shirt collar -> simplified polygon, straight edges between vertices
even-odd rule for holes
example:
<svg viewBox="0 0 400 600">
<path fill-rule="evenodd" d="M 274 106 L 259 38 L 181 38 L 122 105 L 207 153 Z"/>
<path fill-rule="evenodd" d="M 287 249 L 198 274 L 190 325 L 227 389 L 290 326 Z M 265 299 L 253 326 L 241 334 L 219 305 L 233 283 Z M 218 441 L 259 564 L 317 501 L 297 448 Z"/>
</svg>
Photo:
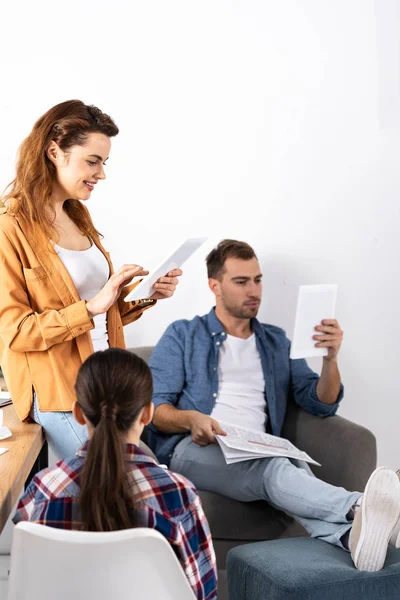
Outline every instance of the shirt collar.
<svg viewBox="0 0 400 600">
<path fill-rule="evenodd" d="M 222 324 L 217 317 L 215 313 L 215 307 L 213 307 L 210 311 L 207 316 L 207 322 L 209 330 L 210 333 L 212 337 L 214 337 L 223 333 L 225 333 L 224 328 Z"/>
<path fill-rule="evenodd" d="M 133 444 L 127 443 L 125 446 L 125 459 L 127 462 L 138 463 L 145 463 L 156 464 L 158 463 L 143 450 L 139 447 Z M 79 457 L 84 458 L 86 457 L 89 441 L 88 439 L 79 451 L 75 454 Z"/>
</svg>

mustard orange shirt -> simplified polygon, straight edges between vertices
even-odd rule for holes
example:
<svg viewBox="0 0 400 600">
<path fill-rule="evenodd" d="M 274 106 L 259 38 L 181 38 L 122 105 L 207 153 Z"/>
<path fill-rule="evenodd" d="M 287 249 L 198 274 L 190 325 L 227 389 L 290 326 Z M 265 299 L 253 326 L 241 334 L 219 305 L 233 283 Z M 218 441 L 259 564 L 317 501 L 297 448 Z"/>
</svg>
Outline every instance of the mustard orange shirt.
<svg viewBox="0 0 400 600">
<path fill-rule="evenodd" d="M 89 318 L 84 300 L 80 298 L 68 272 L 57 255 L 46 248 L 38 248 L 29 233 L 29 224 L 20 211 L 0 207 L 0 363 L 17 413 L 22 421 L 28 417 L 35 390 L 40 411 L 70 411 L 75 398 L 74 387 L 80 365 L 94 351 L 89 331 L 95 327 L 93 321 Z M 107 328 L 110 347 L 125 348 L 123 326 L 137 320 L 147 308 L 141 308 L 135 302 L 127 303 L 122 300 L 134 286 L 125 288 L 119 299 L 107 312 Z M 111 276 L 113 268 L 109 255 L 104 249 L 96 235 L 92 239 L 107 259 Z"/>
</svg>

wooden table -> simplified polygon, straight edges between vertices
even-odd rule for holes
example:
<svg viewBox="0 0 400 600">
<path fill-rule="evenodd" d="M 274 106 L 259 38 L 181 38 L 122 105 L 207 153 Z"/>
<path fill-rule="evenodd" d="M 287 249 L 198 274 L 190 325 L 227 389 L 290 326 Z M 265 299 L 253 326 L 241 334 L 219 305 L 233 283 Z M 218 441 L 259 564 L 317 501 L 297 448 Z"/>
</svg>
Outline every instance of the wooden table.
<svg viewBox="0 0 400 600">
<path fill-rule="evenodd" d="M 35 423 L 21 423 L 12 404 L 3 408 L 3 425 L 7 426 L 12 432 L 12 437 L 0 441 L 0 447 L 7 447 L 8 451 L 0 456 L 0 534 L 4 527 L 14 506 L 25 486 L 35 472 L 47 466 L 47 446 L 41 426 Z"/>
</svg>

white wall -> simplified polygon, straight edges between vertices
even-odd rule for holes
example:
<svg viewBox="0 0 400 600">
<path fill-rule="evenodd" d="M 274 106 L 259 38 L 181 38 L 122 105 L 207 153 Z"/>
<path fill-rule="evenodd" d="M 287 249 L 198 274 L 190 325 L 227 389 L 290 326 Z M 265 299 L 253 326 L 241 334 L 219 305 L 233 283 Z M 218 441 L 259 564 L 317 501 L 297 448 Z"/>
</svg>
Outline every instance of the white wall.
<svg viewBox="0 0 400 600">
<path fill-rule="evenodd" d="M 399 24 L 395 0 L 283 0 L 201 0 L 167 0 L 83 3 L 73 0 L 63 4 L 45 0 L 27 2 L 1 7 L 0 188 L 11 179 L 16 148 L 37 117 L 57 102 L 76 97 L 110 112 L 120 127 L 107 168 L 108 178 L 95 192 L 89 206 L 117 266 L 130 260 L 151 268 L 187 234 L 209 234 L 210 244 L 187 263 L 185 277 L 174 300 L 162 303 L 125 331 L 129 345 L 154 344 L 171 320 L 209 311 L 213 299 L 207 288 L 203 254 L 222 237 L 236 237 L 252 243 L 258 253 L 265 275 L 264 301 L 260 318 L 292 330 L 297 286 L 301 283 L 339 282 L 338 318 L 346 334 L 340 362 L 347 395 L 339 413 L 372 428 L 379 441 L 379 463 L 398 468 L 400 408 L 399 397 L 399 276 L 398 272 L 400 159 Z"/>
</svg>

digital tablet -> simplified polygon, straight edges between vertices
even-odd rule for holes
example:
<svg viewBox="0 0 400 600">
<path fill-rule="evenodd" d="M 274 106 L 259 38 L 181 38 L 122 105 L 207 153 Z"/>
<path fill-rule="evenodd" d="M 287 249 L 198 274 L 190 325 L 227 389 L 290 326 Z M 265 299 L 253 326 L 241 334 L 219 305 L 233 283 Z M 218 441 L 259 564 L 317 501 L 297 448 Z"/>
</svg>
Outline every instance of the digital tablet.
<svg viewBox="0 0 400 600">
<path fill-rule="evenodd" d="M 161 277 L 166 276 L 168 272 L 177 268 L 181 268 L 185 261 L 196 251 L 200 248 L 208 238 L 206 237 L 202 237 L 200 238 L 189 238 L 174 251 L 165 261 L 143 278 L 140 282 L 124 299 L 127 302 L 136 300 L 149 298 L 155 291 L 153 287 L 154 283 Z"/>
<path fill-rule="evenodd" d="M 11 396 L 10 398 L 10 393 L 5 391 L 0 391 L 0 408 L 7 405 L 12 403 Z"/>
<path fill-rule="evenodd" d="M 314 340 L 312 336 L 319 333 L 314 329 L 324 319 L 334 319 L 338 286 L 335 284 L 321 284 L 319 285 L 305 285 L 299 286 L 294 329 L 291 346 L 290 354 L 290 358 L 294 359 L 321 356 L 326 356 L 328 353 L 328 349 L 323 347 L 315 347 L 316 340 Z"/>
</svg>

